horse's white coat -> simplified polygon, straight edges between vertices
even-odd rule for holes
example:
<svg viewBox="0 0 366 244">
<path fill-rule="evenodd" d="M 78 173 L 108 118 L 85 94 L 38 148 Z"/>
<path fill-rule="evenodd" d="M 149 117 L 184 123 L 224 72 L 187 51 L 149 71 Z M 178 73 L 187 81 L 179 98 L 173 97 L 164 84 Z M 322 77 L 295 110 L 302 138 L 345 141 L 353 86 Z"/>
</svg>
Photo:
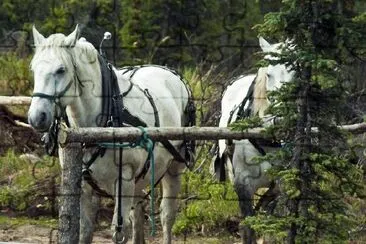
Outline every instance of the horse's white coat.
<svg viewBox="0 0 366 244">
<path fill-rule="evenodd" d="M 97 117 L 101 112 L 101 71 L 97 57 L 97 50 L 88 42 L 84 39 L 78 42 L 78 26 L 68 37 L 61 34 L 54 34 L 45 39 L 34 27 L 33 32 L 36 49 L 31 65 L 34 75 L 34 93 L 42 93 L 52 95 L 57 94 L 64 90 L 68 83 L 72 82 L 71 86 L 60 100 L 61 105 L 65 108 L 72 127 L 92 127 L 97 126 Z M 125 107 L 134 115 L 141 119 L 150 126 L 154 126 L 155 122 L 153 107 L 141 90 L 148 89 L 153 98 L 158 111 L 161 126 L 182 127 L 185 120 L 184 112 L 190 95 L 180 77 L 167 70 L 160 67 L 141 67 L 130 80 L 129 73 L 124 70 L 116 70 L 121 92 L 127 91 L 131 81 L 134 85 L 132 89 L 123 100 Z M 145 195 L 142 190 L 149 184 L 151 175 L 150 170 L 146 176 L 135 184 L 135 177 L 143 168 L 147 155 L 145 149 L 123 149 L 123 172 L 122 193 L 124 197 L 122 202 L 123 226 L 124 235 L 128 238 L 131 226 L 133 230 L 132 239 L 134 243 L 144 243 L 143 229 L 144 217 L 141 204 L 137 204 Z M 163 188 L 163 199 L 161 203 L 161 218 L 164 235 L 164 243 L 171 243 L 171 231 L 177 209 L 176 197 L 180 188 L 180 175 L 185 165 L 173 160 L 173 156 L 158 142 L 154 149 L 155 161 L 155 180 L 159 179 L 165 173 L 161 181 Z M 94 193 L 89 184 L 82 182 L 80 243 L 91 243 L 96 220 L 96 216 L 100 198 Z M 114 150 L 108 150 L 103 157 L 98 157 L 91 167 L 92 175 L 100 187 L 112 195 L 116 195 L 117 164 L 113 159 Z M 45 98 L 33 97 L 29 112 L 29 123 L 38 130 L 43 131 L 48 129 L 58 110 L 53 102 Z M 113 225 L 116 225 L 117 213 L 116 208 L 113 219 Z M 84 158 L 87 159 L 90 155 L 90 151 L 86 151 Z M 181 141 L 174 141 L 174 145 L 179 146 Z M 60 158 L 61 164 L 64 159 Z"/>
<path fill-rule="evenodd" d="M 232 113 L 231 123 L 236 120 L 239 105 L 247 95 L 251 83 L 255 80 L 252 113 L 259 115 L 266 124 L 271 123 L 274 117 L 265 113 L 269 105 L 269 102 L 266 95 L 268 91 L 272 91 L 279 88 L 283 83 L 291 80 L 294 74 L 283 64 L 269 65 L 268 67 L 259 69 L 257 74 L 245 76 L 238 79 L 227 88 L 223 95 L 221 103 L 221 118 L 219 124 L 220 127 L 228 127 L 230 114 Z M 227 147 L 225 140 L 219 140 L 219 153 L 218 157 L 223 158 L 223 154 L 227 153 L 232 155 L 232 163 L 230 157 L 226 157 L 226 164 L 229 170 L 228 174 L 233 183 L 240 200 L 239 204 L 243 217 L 253 214 L 253 210 L 252 199 L 258 188 L 269 186 L 269 181 L 265 174 L 266 170 L 270 168 L 272 163 L 264 161 L 259 164 L 252 159 L 262 154 L 255 148 L 249 140 L 234 140 L 232 148 Z M 280 53 L 281 43 L 271 45 L 264 38 L 259 38 L 261 48 L 265 52 Z M 253 235 L 250 229 L 245 229 L 242 233 L 243 242 L 250 243 L 253 241 Z M 268 54 L 265 58 L 270 59 L 276 58 Z M 263 147 L 268 152 L 276 149 Z"/>
</svg>

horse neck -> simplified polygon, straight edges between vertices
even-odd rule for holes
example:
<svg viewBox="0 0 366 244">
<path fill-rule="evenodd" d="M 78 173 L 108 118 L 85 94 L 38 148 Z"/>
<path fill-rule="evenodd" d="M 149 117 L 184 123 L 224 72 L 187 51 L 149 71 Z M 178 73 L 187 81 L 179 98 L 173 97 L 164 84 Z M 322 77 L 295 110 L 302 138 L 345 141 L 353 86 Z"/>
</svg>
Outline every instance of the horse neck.
<svg viewBox="0 0 366 244">
<path fill-rule="evenodd" d="M 266 68 L 260 68 L 255 79 L 255 84 L 253 94 L 253 113 L 254 115 L 258 115 L 259 117 L 263 117 L 266 110 L 269 106 L 269 102 L 267 98 L 267 90 L 266 85 L 267 79 L 266 72 Z"/>
<path fill-rule="evenodd" d="M 76 71 L 77 75 L 76 76 L 78 80 L 75 80 L 76 89 L 78 90 L 78 94 L 66 109 L 67 115 L 72 127 L 93 127 L 97 126 L 97 120 L 98 116 L 102 113 L 102 98 L 101 75 L 100 66 L 97 57 L 91 62 L 84 62 L 78 58 L 81 54 L 76 53 L 75 57 L 77 66 Z"/>
</svg>

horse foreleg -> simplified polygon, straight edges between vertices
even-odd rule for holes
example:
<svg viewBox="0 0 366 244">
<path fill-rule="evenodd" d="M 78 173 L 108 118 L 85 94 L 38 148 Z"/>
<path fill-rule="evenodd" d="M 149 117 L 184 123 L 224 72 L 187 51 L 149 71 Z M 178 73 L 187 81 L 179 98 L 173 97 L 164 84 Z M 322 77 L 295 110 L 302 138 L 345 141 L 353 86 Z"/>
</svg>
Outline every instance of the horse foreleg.
<svg viewBox="0 0 366 244">
<path fill-rule="evenodd" d="M 100 204 L 100 197 L 93 194 L 93 191 L 91 187 L 88 183 L 84 182 L 82 184 L 82 192 L 80 202 L 81 200 L 80 225 L 80 232 L 79 243 L 83 244 L 87 244 L 92 242 L 93 235 L 93 231 L 94 231 L 97 218 L 97 212 L 99 208 Z"/>
<path fill-rule="evenodd" d="M 177 197 L 180 190 L 180 186 L 181 182 L 180 177 L 180 173 L 176 172 L 177 171 L 172 172 L 168 170 L 164 176 L 161 181 L 163 189 L 163 196 L 160 207 L 161 208 L 161 212 L 160 216 L 163 229 L 163 244 L 170 244 L 172 239 L 172 227 L 174 223 L 177 211 Z M 174 167 L 174 162 L 172 166 Z M 175 166 L 178 167 L 180 166 Z"/>
<path fill-rule="evenodd" d="M 252 199 L 253 195 L 246 189 L 247 187 L 246 185 L 238 183 L 235 183 L 234 186 L 239 199 L 239 205 L 242 216 L 244 218 L 248 216 L 253 216 L 254 214 L 253 205 L 253 201 Z M 245 225 L 240 228 L 240 234 L 242 238 L 242 243 L 245 244 L 243 243 L 249 244 L 256 243 L 255 238 L 255 234 L 253 230 L 249 227 Z"/>
<path fill-rule="evenodd" d="M 137 201 L 131 211 L 132 229 L 133 236 L 132 237 L 132 243 L 137 244 L 141 244 L 145 243 L 144 236 L 144 218 L 143 203 L 143 199 L 137 199 Z"/>
</svg>

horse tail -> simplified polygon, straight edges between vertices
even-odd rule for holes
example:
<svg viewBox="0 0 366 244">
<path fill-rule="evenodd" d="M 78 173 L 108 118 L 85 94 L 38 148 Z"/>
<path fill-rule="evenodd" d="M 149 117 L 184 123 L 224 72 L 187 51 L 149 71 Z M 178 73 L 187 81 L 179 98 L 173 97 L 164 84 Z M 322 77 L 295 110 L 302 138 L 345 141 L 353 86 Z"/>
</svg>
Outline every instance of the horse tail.
<svg viewBox="0 0 366 244">
<path fill-rule="evenodd" d="M 213 156 L 211 165 L 211 172 L 214 177 L 220 182 L 222 182 L 226 181 L 226 161 L 227 157 L 226 150 L 221 156 L 220 153 L 219 146 L 218 142 L 216 142 L 211 151 L 213 151 L 214 156 Z"/>
<path fill-rule="evenodd" d="M 187 127 L 195 126 L 196 124 L 196 108 L 194 102 L 193 96 L 190 94 L 192 94 L 188 88 L 187 88 L 189 96 L 187 104 L 185 110 L 185 121 L 184 126 Z M 192 165 L 194 165 L 195 158 L 194 156 L 195 154 L 196 144 L 195 140 L 190 140 L 188 141 L 184 141 L 185 153 L 185 157 L 186 161 L 190 163 Z"/>
</svg>

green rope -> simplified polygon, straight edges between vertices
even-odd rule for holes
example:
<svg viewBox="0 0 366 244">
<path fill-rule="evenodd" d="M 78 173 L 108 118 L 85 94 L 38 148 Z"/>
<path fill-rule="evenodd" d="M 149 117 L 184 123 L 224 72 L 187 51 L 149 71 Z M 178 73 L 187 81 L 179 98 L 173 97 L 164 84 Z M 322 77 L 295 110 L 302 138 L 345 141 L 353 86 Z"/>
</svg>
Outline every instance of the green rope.
<svg viewBox="0 0 366 244">
<path fill-rule="evenodd" d="M 150 138 L 144 127 L 139 126 L 138 128 L 142 131 L 142 135 L 141 136 L 136 142 L 130 143 L 98 143 L 99 146 L 107 148 L 132 148 L 139 147 L 143 148 L 147 151 L 148 155 L 147 161 L 148 160 L 150 160 L 151 173 L 150 188 L 151 186 L 150 193 L 151 198 L 150 205 L 150 217 L 151 231 L 150 235 L 154 237 L 156 232 L 155 229 L 155 219 L 154 215 L 155 203 L 155 194 L 154 190 L 155 180 L 155 171 L 154 152 L 153 154 L 154 147 L 154 143 Z"/>
<path fill-rule="evenodd" d="M 155 180 L 155 165 L 153 152 L 154 148 L 154 142 L 149 138 L 148 134 L 144 128 L 142 127 L 138 127 L 142 132 L 142 136 L 140 137 L 140 141 L 139 145 L 144 148 L 148 153 L 148 158 L 150 159 L 151 175 L 150 186 L 151 184 L 150 197 L 151 195 L 150 204 L 150 215 L 151 227 L 151 231 L 150 235 L 155 237 L 155 218 L 154 214 L 155 204 L 155 194 L 154 190 Z"/>
<path fill-rule="evenodd" d="M 98 143 L 99 146 L 106 148 L 131 148 L 135 147 L 133 143 L 109 143 L 103 142 L 105 143 Z"/>
</svg>

